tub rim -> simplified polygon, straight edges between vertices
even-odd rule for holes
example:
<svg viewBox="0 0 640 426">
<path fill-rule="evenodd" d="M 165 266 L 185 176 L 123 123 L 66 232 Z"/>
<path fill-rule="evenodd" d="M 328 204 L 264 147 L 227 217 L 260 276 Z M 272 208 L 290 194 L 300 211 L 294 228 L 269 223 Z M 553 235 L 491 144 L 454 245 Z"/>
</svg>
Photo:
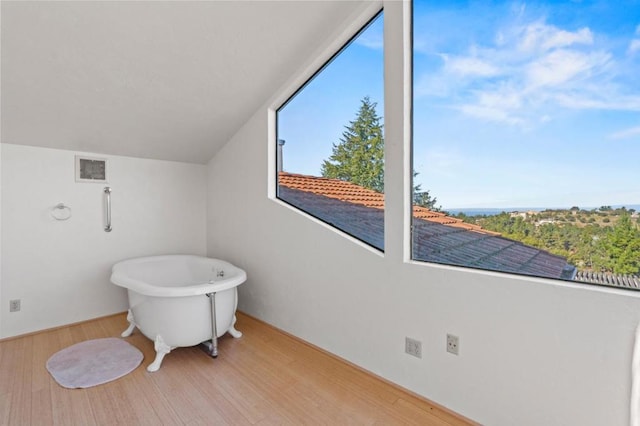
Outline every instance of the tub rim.
<svg viewBox="0 0 640 426">
<path fill-rule="evenodd" d="M 110 279 L 113 284 L 136 292 L 142 295 L 160 297 L 179 297 L 205 295 L 211 293 L 219 292 L 236 287 L 246 281 L 247 276 L 244 270 L 224 260 L 220 259 L 196 255 L 172 254 L 170 255 L 162 255 L 139 257 L 126 259 L 116 263 L 112 267 L 112 273 Z M 132 278 L 124 272 L 125 267 L 145 262 L 154 261 L 185 259 L 194 259 L 209 260 L 219 262 L 224 264 L 226 268 L 231 267 L 234 271 L 233 276 L 213 282 L 207 282 L 200 284 L 196 284 L 185 286 L 173 286 L 163 287 L 150 284 L 144 281 Z"/>
</svg>

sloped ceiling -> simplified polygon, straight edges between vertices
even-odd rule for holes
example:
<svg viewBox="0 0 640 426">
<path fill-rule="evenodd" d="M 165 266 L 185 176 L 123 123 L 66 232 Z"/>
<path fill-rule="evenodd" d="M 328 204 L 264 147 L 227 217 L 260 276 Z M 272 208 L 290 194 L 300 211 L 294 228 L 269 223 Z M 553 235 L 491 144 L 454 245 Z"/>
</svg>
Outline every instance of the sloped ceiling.
<svg viewBox="0 0 640 426">
<path fill-rule="evenodd" d="M 76 1 L 1 1 L 1 142 L 8 143 L 205 164 L 241 126 L 303 63 L 328 35 L 361 5 L 362 1 Z"/>
</svg>

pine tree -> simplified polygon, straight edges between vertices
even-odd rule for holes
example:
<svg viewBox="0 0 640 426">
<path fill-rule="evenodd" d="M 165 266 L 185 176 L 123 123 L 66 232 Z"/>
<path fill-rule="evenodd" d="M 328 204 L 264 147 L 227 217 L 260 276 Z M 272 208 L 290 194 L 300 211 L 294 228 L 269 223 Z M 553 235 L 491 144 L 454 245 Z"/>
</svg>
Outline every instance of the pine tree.
<svg viewBox="0 0 640 426">
<path fill-rule="evenodd" d="M 376 111 L 377 103 L 372 102 L 368 96 L 361 100 L 361 105 L 355 120 L 346 126 L 339 143 L 333 145 L 333 151 L 328 160 L 324 160 L 321 169 L 321 176 L 343 180 L 383 193 L 384 189 L 384 139 L 381 120 Z M 440 207 L 436 207 L 437 198 L 431 196 L 429 191 L 421 191 L 420 185 L 415 185 L 414 190 L 414 204 L 435 210 L 440 212 Z"/>
<path fill-rule="evenodd" d="M 442 206 L 436 206 L 437 201 L 437 197 L 432 197 L 429 191 L 421 191 L 421 184 L 416 184 L 413 189 L 413 204 L 417 206 L 421 206 L 429 209 L 435 211 L 442 212 Z M 414 179 L 418 173 L 414 171 Z"/>
<path fill-rule="evenodd" d="M 324 160 L 320 170 L 323 177 L 339 179 L 346 181 L 380 192 L 384 192 L 384 142 L 382 125 L 375 109 L 377 104 L 371 101 L 368 96 L 362 100 L 356 119 L 346 126 L 339 143 L 333 145 L 333 151 L 328 160 Z"/>
<path fill-rule="evenodd" d="M 633 224 L 629 214 L 621 215 L 613 229 L 603 238 L 599 241 L 599 245 L 602 252 L 606 253 L 606 256 L 599 259 L 594 263 L 602 269 L 618 274 L 631 274 L 636 275 L 640 274 L 640 231 Z"/>
</svg>

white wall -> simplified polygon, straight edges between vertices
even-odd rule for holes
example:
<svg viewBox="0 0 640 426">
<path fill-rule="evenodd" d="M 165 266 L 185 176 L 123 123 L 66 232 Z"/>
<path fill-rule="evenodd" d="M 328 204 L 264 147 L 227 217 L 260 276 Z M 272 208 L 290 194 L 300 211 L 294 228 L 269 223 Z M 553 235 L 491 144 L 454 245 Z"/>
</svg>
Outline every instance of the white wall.
<svg viewBox="0 0 640 426">
<path fill-rule="evenodd" d="M 640 320 L 640 301 L 635 293 L 597 290 L 586 286 L 569 286 L 547 281 L 422 264 L 400 263 L 384 258 L 284 205 L 266 198 L 267 114 L 261 110 L 209 164 L 209 184 L 208 249 L 211 256 L 225 258 L 246 269 L 249 279 L 241 287 L 238 308 L 482 423 L 494 425 L 626 425 L 630 390 L 630 370 L 634 328 Z M 423 359 L 415 359 L 403 353 L 405 335 L 423 341 Z M 461 341 L 460 357 L 445 353 L 445 334 L 457 334 Z"/>
<path fill-rule="evenodd" d="M 0 312 L 2 308 L 7 309 L 7 305 L 3 303 L 2 292 L 2 237 L 1 239 L 2 231 L 2 193 L 1 189 L 0 190 Z M 0 188 L 1 188 L 2 183 L 2 149 L 0 149 Z M 2 329 L 2 317 L 0 314 L 0 334 Z"/>
<path fill-rule="evenodd" d="M 406 240 L 397 236 L 387 240 L 387 256 L 382 256 L 297 211 L 268 197 L 273 143 L 273 124 L 269 122 L 268 104 L 259 110 L 209 164 L 208 255 L 223 257 L 246 269 L 249 279 L 241 288 L 238 308 L 481 423 L 495 425 L 628 425 L 632 345 L 634 330 L 640 319 L 640 300 L 637 293 L 456 268 L 404 262 Z M 396 167 L 407 159 L 406 146 L 394 139 L 386 147 L 387 158 L 396 166 L 387 169 L 386 182 L 388 204 L 387 226 L 403 233 L 405 174 Z M 386 96 L 385 134 L 405 138 L 403 96 Z M 403 353 L 405 335 L 423 342 L 423 357 L 419 360 Z M 452 356 L 445 351 L 445 337 L 448 332 L 460 336 L 460 356 Z M 406 70 L 390 68 L 385 69 L 387 85 L 395 86 Z M 404 11 L 389 3 L 384 16 L 396 26 Z"/>
<path fill-rule="evenodd" d="M 126 291 L 109 283 L 110 267 L 120 260 L 131 257 L 171 253 L 206 254 L 206 166 L 183 163 L 114 156 L 92 155 L 108 159 L 108 185 L 113 188 L 112 200 L 113 232 L 103 232 L 103 183 L 75 183 L 74 158 L 76 152 L 7 144 L 1 144 L 1 197 L 2 261 L 0 295 L 0 338 L 58 326 L 127 310 Z M 66 221 L 56 221 L 50 214 L 50 209 L 61 201 L 72 208 L 72 217 Z M 8 305 L 11 299 L 22 299 L 21 312 L 9 313 Z"/>
</svg>

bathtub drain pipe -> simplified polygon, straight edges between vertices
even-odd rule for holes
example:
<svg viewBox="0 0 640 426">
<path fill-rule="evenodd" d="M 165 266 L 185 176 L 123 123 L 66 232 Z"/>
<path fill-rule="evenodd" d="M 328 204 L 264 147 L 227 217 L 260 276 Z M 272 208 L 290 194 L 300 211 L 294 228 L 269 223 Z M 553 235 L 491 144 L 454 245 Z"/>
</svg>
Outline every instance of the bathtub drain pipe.
<svg viewBox="0 0 640 426">
<path fill-rule="evenodd" d="M 209 293 L 206 295 L 209 297 L 211 306 L 211 317 L 212 333 L 211 344 L 209 348 L 210 349 L 209 354 L 212 357 L 217 357 L 218 353 L 217 331 L 216 320 L 215 292 Z"/>
</svg>

